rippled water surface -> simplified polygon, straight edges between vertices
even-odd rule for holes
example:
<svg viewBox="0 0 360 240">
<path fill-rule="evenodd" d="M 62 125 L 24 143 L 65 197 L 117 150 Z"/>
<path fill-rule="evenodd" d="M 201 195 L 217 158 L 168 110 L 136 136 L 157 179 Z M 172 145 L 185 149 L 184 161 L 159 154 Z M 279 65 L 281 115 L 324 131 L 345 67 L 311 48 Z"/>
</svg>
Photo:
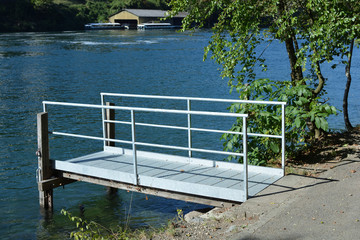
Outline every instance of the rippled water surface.
<svg viewBox="0 0 360 240">
<path fill-rule="evenodd" d="M 110 92 L 205 97 L 237 98 L 235 94 L 230 96 L 226 81 L 219 78 L 218 66 L 210 61 L 202 62 L 203 49 L 209 40 L 210 33 L 206 31 L 197 32 L 192 34 L 169 31 L 99 31 L 87 32 L 81 32 L 0 34 L 0 197 L 0 236 L 4 239 L 63 239 L 74 226 L 59 214 L 62 208 L 68 209 L 75 214 L 79 214 L 79 204 L 85 207 L 85 218 L 112 225 L 124 224 L 128 218 L 132 227 L 151 225 L 156 226 L 166 223 L 166 219 L 175 218 L 177 208 L 182 208 L 185 212 L 203 206 L 178 201 L 170 200 L 121 191 L 115 196 L 108 196 L 103 187 L 84 183 L 76 183 L 54 190 L 55 207 L 52 217 L 42 213 L 39 208 L 35 172 L 37 167 L 36 148 L 36 114 L 42 110 L 41 101 L 46 100 L 79 102 L 99 104 L 100 99 L 99 92 Z M 287 79 L 289 71 L 286 53 L 280 43 L 273 43 L 265 54 L 268 58 L 270 71 L 264 77 Z M 331 103 L 341 108 L 345 80 L 343 68 L 332 72 L 327 65 L 326 74 L 329 79 L 327 87 Z M 360 89 L 359 79 L 360 75 L 359 52 L 357 51 L 354 58 L 353 75 L 354 82 L 350 94 L 350 118 L 355 123 L 360 123 L 360 106 L 357 100 Z M 76 151 L 87 151 L 92 145 L 81 145 L 78 150 L 55 142 L 52 153 L 65 156 Z M 343 129 L 342 115 L 330 118 L 330 127 L 337 129 Z M 99 132 L 89 119 L 88 131 Z M 218 138 L 210 143 L 217 144 Z"/>
</svg>

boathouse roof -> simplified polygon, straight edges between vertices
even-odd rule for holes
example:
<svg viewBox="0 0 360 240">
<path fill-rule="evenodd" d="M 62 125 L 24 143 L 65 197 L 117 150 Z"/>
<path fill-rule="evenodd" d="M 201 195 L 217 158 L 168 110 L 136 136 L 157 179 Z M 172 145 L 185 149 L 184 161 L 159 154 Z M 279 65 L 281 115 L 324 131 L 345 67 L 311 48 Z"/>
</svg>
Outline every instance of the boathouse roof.
<svg viewBox="0 0 360 240">
<path fill-rule="evenodd" d="M 158 18 L 162 18 L 168 16 L 168 11 L 163 10 L 151 9 L 125 9 L 121 11 L 110 16 L 111 17 L 125 11 L 134 15 L 138 17 L 147 17 Z M 187 16 L 189 14 L 186 12 L 179 12 L 175 17 L 183 18 Z"/>
</svg>

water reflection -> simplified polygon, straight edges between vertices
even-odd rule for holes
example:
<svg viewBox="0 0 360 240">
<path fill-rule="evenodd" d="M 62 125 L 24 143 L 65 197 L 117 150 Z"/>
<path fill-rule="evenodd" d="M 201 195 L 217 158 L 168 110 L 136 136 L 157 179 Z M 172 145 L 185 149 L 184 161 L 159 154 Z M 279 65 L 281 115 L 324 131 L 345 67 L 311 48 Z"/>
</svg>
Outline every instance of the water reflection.
<svg viewBox="0 0 360 240">
<path fill-rule="evenodd" d="M 44 55 L 44 53 L 34 52 L 15 51 L 11 51 L 13 52 L 0 52 L 0 58 L 4 58 L 19 57 L 23 57 L 23 56 L 27 57 L 31 57 L 40 56 Z"/>
</svg>

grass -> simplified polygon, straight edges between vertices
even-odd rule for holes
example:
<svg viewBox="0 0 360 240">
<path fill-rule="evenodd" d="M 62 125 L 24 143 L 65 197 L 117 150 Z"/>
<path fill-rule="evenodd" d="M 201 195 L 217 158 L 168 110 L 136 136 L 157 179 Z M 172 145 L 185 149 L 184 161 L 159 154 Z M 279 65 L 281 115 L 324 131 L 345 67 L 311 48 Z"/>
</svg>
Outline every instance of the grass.
<svg viewBox="0 0 360 240">
<path fill-rule="evenodd" d="M 63 209 L 62 208 L 61 214 L 67 217 L 70 221 L 74 223 L 77 229 L 70 233 L 70 239 L 82 239 L 95 240 L 99 239 L 106 240 L 117 240 L 140 239 L 152 239 L 156 234 L 165 235 L 172 239 L 176 234 L 176 228 L 178 227 L 178 223 L 183 221 L 183 217 L 178 216 L 172 220 L 169 220 L 167 224 L 162 227 L 154 228 L 151 227 L 147 228 L 132 229 L 126 224 L 123 226 L 118 226 L 114 228 L 113 227 L 109 228 L 98 223 L 93 221 L 86 220 L 80 217 L 72 215 L 71 213 Z"/>
</svg>

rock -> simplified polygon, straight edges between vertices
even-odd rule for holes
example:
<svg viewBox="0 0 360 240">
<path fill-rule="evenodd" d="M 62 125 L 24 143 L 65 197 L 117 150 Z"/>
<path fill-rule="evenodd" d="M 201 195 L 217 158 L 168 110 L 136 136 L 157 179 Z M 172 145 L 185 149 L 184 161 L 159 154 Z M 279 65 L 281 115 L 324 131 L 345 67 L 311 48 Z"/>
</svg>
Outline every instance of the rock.
<svg viewBox="0 0 360 240">
<path fill-rule="evenodd" d="M 198 211 L 194 211 L 190 212 L 184 216 L 184 220 L 189 223 L 201 223 L 205 220 L 200 217 L 203 213 Z"/>
<path fill-rule="evenodd" d="M 229 232 L 231 233 L 232 232 L 234 231 L 237 231 L 237 226 L 235 225 L 233 225 L 229 227 L 226 232 L 230 233 Z"/>
</svg>

